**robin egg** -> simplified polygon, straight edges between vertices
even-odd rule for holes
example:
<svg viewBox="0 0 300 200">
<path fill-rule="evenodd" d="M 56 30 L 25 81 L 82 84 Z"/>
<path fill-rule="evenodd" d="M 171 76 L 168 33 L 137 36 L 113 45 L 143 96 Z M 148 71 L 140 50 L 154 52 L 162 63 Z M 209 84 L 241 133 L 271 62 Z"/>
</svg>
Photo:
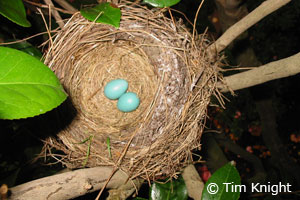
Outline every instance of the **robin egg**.
<svg viewBox="0 0 300 200">
<path fill-rule="evenodd" d="M 128 87 L 128 82 L 126 80 L 122 79 L 116 79 L 107 83 L 105 87 L 104 88 L 104 95 L 109 99 L 114 100 L 119 98 L 127 91 Z"/>
<path fill-rule="evenodd" d="M 123 112 L 129 112 L 133 111 L 137 109 L 140 103 L 140 99 L 138 97 L 136 93 L 130 92 L 126 92 L 128 93 L 124 93 L 119 99 L 117 105 L 118 109 Z"/>
</svg>

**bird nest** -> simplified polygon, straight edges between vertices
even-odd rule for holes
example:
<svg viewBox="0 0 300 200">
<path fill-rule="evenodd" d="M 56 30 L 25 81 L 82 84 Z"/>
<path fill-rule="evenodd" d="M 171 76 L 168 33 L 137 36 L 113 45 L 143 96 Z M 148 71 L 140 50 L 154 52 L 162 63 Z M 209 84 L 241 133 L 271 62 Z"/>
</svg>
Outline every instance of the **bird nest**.
<svg viewBox="0 0 300 200">
<path fill-rule="evenodd" d="M 69 96 L 69 108 L 62 110 L 63 117 L 76 110 L 70 123 L 59 132 L 56 137 L 49 137 L 45 142 L 45 148 L 50 155 L 57 157 L 68 167 L 75 168 L 101 166 L 116 166 L 126 172 L 132 177 L 142 177 L 148 179 L 173 176 L 189 163 L 193 163 L 192 151 L 200 147 L 200 140 L 206 117 L 206 111 L 212 95 L 217 94 L 216 83 L 219 78 L 219 59 L 209 55 L 206 50 L 209 44 L 205 35 L 191 34 L 180 20 L 176 21 L 166 18 L 162 9 L 148 9 L 137 4 L 131 4 L 124 2 L 119 4 L 122 14 L 120 28 L 115 28 L 110 25 L 91 22 L 85 19 L 78 13 L 74 14 L 50 44 L 49 50 L 45 56 L 45 62 L 57 75 Z M 117 100 L 110 100 L 104 96 L 104 87 L 110 80 L 122 78 L 128 81 L 129 85 L 128 91 L 134 92 L 140 97 L 140 105 L 136 111 L 125 113 L 117 110 Z M 50 153 L 53 147 L 65 153 L 60 155 Z"/>
</svg>

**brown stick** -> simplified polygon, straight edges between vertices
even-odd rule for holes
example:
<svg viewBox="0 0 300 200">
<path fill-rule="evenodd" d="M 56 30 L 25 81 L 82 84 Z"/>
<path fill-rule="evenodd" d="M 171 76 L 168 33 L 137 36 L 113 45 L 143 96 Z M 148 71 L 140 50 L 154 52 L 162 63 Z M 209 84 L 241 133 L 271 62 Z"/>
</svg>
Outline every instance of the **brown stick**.
<svg viewBox="0 0 300 200">
<path fill-rule="evenodd" d="M 229 88 L 233 90 L 237 90 L 249 87 L 267 82 L 273 80 L 290 76 L 300 73 L 300 52 L 294 55 L 287 58 L 272 62 L 261 66 L 254 69 L 243 72 L 230 76 L 224 78 L 224 82 L 228 87 L 225 86 L 219 82 L 218 86 L 221 90 L 221 92 L 228 92 Z"/>
<path fill-rule="evenodd" d="M 54 6 L 51 0 L 44 0 L 45 2 L 49 7 L 49 9 L 51 9 L 51 13 L 52 13 L 56 21 L 60 28 L 63 28 L 64 24 L 64 23 L 60 15 L 57 10 L 52 9 L 50 8 L 54 7 Z"/>
<path fill-rule="evenodd" d="M 49 6 L 39 3 L 33 2 L 29 0 L 22 0 L 27 3 L 41 8 L 45 8 L 49 9 Z M 70 14 L 74 14 L 75 12 L 70 11 L 55 7 L 52 7 L 52 9 L 54 9 L 62 13 Z"/>
<path fill-rule="evenodd" d="M 242 33 L 262 19 L 266 16 L 283 6 L 290 2 L 292 0 L 266 0 L 258 7 L 242 19 L 235 24 L 229 28 L 227 30 L 220 38 L 209 47 L 209 51 L 213 53 L 218 53 L 222 51 L 224 49 L 235 39 Z"/>
<path fill-rule="evenodd" d="M 103 187 L 113 169 L 114 168 L 108 167 L 97 167 L 93 168 L 82 169 L 78 170 L 55 175 L 39 179 L 29 182 L 23 184 L 12 188 L 10 187 L 11 195 L 8 199 L 15 200 L 38 200 L 42 199 L 53 200 L 60 200 L 71 199 L 89 193 L 99 190 Z M 128 175 L 122 171 L 118 170 L 113 176 L 107 185 L 107 188 L 117 188 L 124 184 L 128 180 Z"/>
<path fill-rule="evenodd" d="M 74 12 L 78 12 L 79 11 L 66 1 L 64 0 L 53 0 L 63 8 L 66 10 L 76 13 Z"/>
</svg>

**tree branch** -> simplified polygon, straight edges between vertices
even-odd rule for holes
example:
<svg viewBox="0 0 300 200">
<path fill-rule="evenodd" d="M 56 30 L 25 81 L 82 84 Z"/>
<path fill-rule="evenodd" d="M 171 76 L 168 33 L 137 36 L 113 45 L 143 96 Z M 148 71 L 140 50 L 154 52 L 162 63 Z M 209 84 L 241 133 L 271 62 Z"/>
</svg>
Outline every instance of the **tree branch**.
<svg viewBox="0 0 300 200">
<path fill-rule="evenodd" d="M 290 2 L 292 0 L 266 0 L 258 7 L 242 19 L 235 24 L 229 28 L 227 30 L 220 38 L 209 47 L 209 51 L 213 53 L 218 53 L 222 51 L 224 49 L 235 39 L 242 33 L 262 19 L 266 16 L 275 11 L 286 4 Z"/>
<path fill-rule="evenodd" d="M 138 192 L 140 188 L 144 182 L 144 180 L 142 179 L 136 179 L 132 180 L 131 182 L 131 180 L 116 189 L 111 189 L 107 192 L 109 192 L 109 195 L 106 200 L 107 200 L 126 199 L 130 197 L 134 192 Z"/>
<path fill-rule="evenodd" d="M 237 90 L 249 87 L 267 82 L 273 80 L 290 76 L 300 73 L 300 52 L 294 55 L 287 58 L 272 62 L 269 63 L 248 71 L 232 75 L 224 78 L 225 87 L 222 83 L 218 83 L 218 88 L 223 92 L 228 92 L 230 88 L 232 90 Z"/>
<path fill-rule="evenodd" d="M 42 178 L 29 182 L 23 184 L 12 188 L 10 188 L 11 196 L 7 199 L 12 200 L 38 200 L 42 199 L 53 200 L 60 200 L 71 199 L 89 193 L 99 190 L 102 188 L 113 169 L 114 168 L 108 167 L 97 167 L 93 168 L 80 169 L 73 171 Z M 113 175 L 112 179 L 108 182 L 107 188 L 117 188 L 124 184 L 128 180 L 128 175 L 123 172 L 119 170 Z"/>
</svg>

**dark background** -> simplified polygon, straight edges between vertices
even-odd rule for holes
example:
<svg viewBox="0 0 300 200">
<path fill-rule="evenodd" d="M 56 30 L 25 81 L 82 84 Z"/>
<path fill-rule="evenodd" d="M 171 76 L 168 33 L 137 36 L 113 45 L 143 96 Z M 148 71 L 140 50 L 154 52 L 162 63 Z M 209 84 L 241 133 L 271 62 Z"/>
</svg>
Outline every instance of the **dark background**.
<svg viewBox="0 0 300 200">
<path fill-rule="evenodd" d="M 203 147 L 200 153 L 207 162 L 206 165 L 212 173 L 227 161 L 235 160 L 237 168 L 242 178 L 242 183 L 247 184 L 254 180 L 289 183 L 293 185 L 292 190 L 297 192 L 300 187 L 299 169 L 300 143 L 300 97 L 299 93 L 300 89 L 300 74 L 290 77 L 276 80 L 257 86 L 237 91 L 234 96 L 226 92 L 225 96 L 230 100 L 226 102 L 226 109 L 213 106 L 209 107 L 207 129 L 203 135 L 202 141 Z M 0 120 L 1 131 L 0 146 L 0 184 L 5 183 L 11 186 L 20 184 L 38 178 L 53 174 L 62 169 L 61 164 L 46 165 L 54 160 L 35 159 L 36 155 L 40 153 L 43 145 L 41 139 L 48 135 L 50 131 L 45 129 L 44 124 L 51 124 L 54 116 L 53 111 L 42 116 L 21 120 Z M 224 51 L 229 65 L 225 68 L 231 68 L 238 65 L 236 58 L 238 53 L 247 48 L 252 48 L 258 60 L 263 64 L 278 60 L 292 55 L 300 51 L 300 1 L 293 1 L 267 17 L 248 30 L 248 35 L 242 40 L 238 42 L 230 49 Z M 29 28 L 23 28 L 0 16 L 0 42 L 25 38 L 46 30 L 40 16 L 35 11 L 34 7 L 25 3 L 28 19 L 33 25 Z M 212 24 L 211 20 L 215 13 L 216 9 L 213 1 L 206 1 L 200 11 L 198 18 L 197 31 L 202 34 L 206 27 L 214 40 L 222 34 L 216 25 Z M 179 4 L 172 7 L 184 13 L 193 22 L 196 11 L 201 1 L 182 0 Z M 47 35 L 43 35 L 27 40 L 42 52 L 47 48 L 38 47 L 47 39 Z M 248 193 L 241 193 L 241 199 L 274 199 L 274 197 L 263 194 L 258 196 Z M 248 154 L 255 155 L 263 166 L 263 171 L 257 171 L 256 165 L 250 162 L 251 158 Z M 251 0 L 244 1 L 250 12 L 263 1 Z M 281 194 L 275 199 L 297 199 L 297 194 Z M 78 8 L 83 6 L 81 0 L 73 0 L 72 4 Z M 239 146 L 244 151 L 228 148 L 228 144 Z M 226 71 L 223 75 L 229 75 L 240 71 Z M 197 169 L 201 175 L 203 165 L 199 165 Z M 85 5 L 95 1 L 84 1 Z M 58 27 L 54 22 L 52 29 Z M 214 160 L 214 157 L 221 157 L 222 159 Z M 174 13 L 175 17 L 184 17 Z M 61 15 L 66 18 L 71 15 Z M 281 140 L 272 140 L 277 137 Z M 211 102 L 217 102 L 213 98 Z M 143 189 L 147 191 L 147 187 Z"/>
</svg>

